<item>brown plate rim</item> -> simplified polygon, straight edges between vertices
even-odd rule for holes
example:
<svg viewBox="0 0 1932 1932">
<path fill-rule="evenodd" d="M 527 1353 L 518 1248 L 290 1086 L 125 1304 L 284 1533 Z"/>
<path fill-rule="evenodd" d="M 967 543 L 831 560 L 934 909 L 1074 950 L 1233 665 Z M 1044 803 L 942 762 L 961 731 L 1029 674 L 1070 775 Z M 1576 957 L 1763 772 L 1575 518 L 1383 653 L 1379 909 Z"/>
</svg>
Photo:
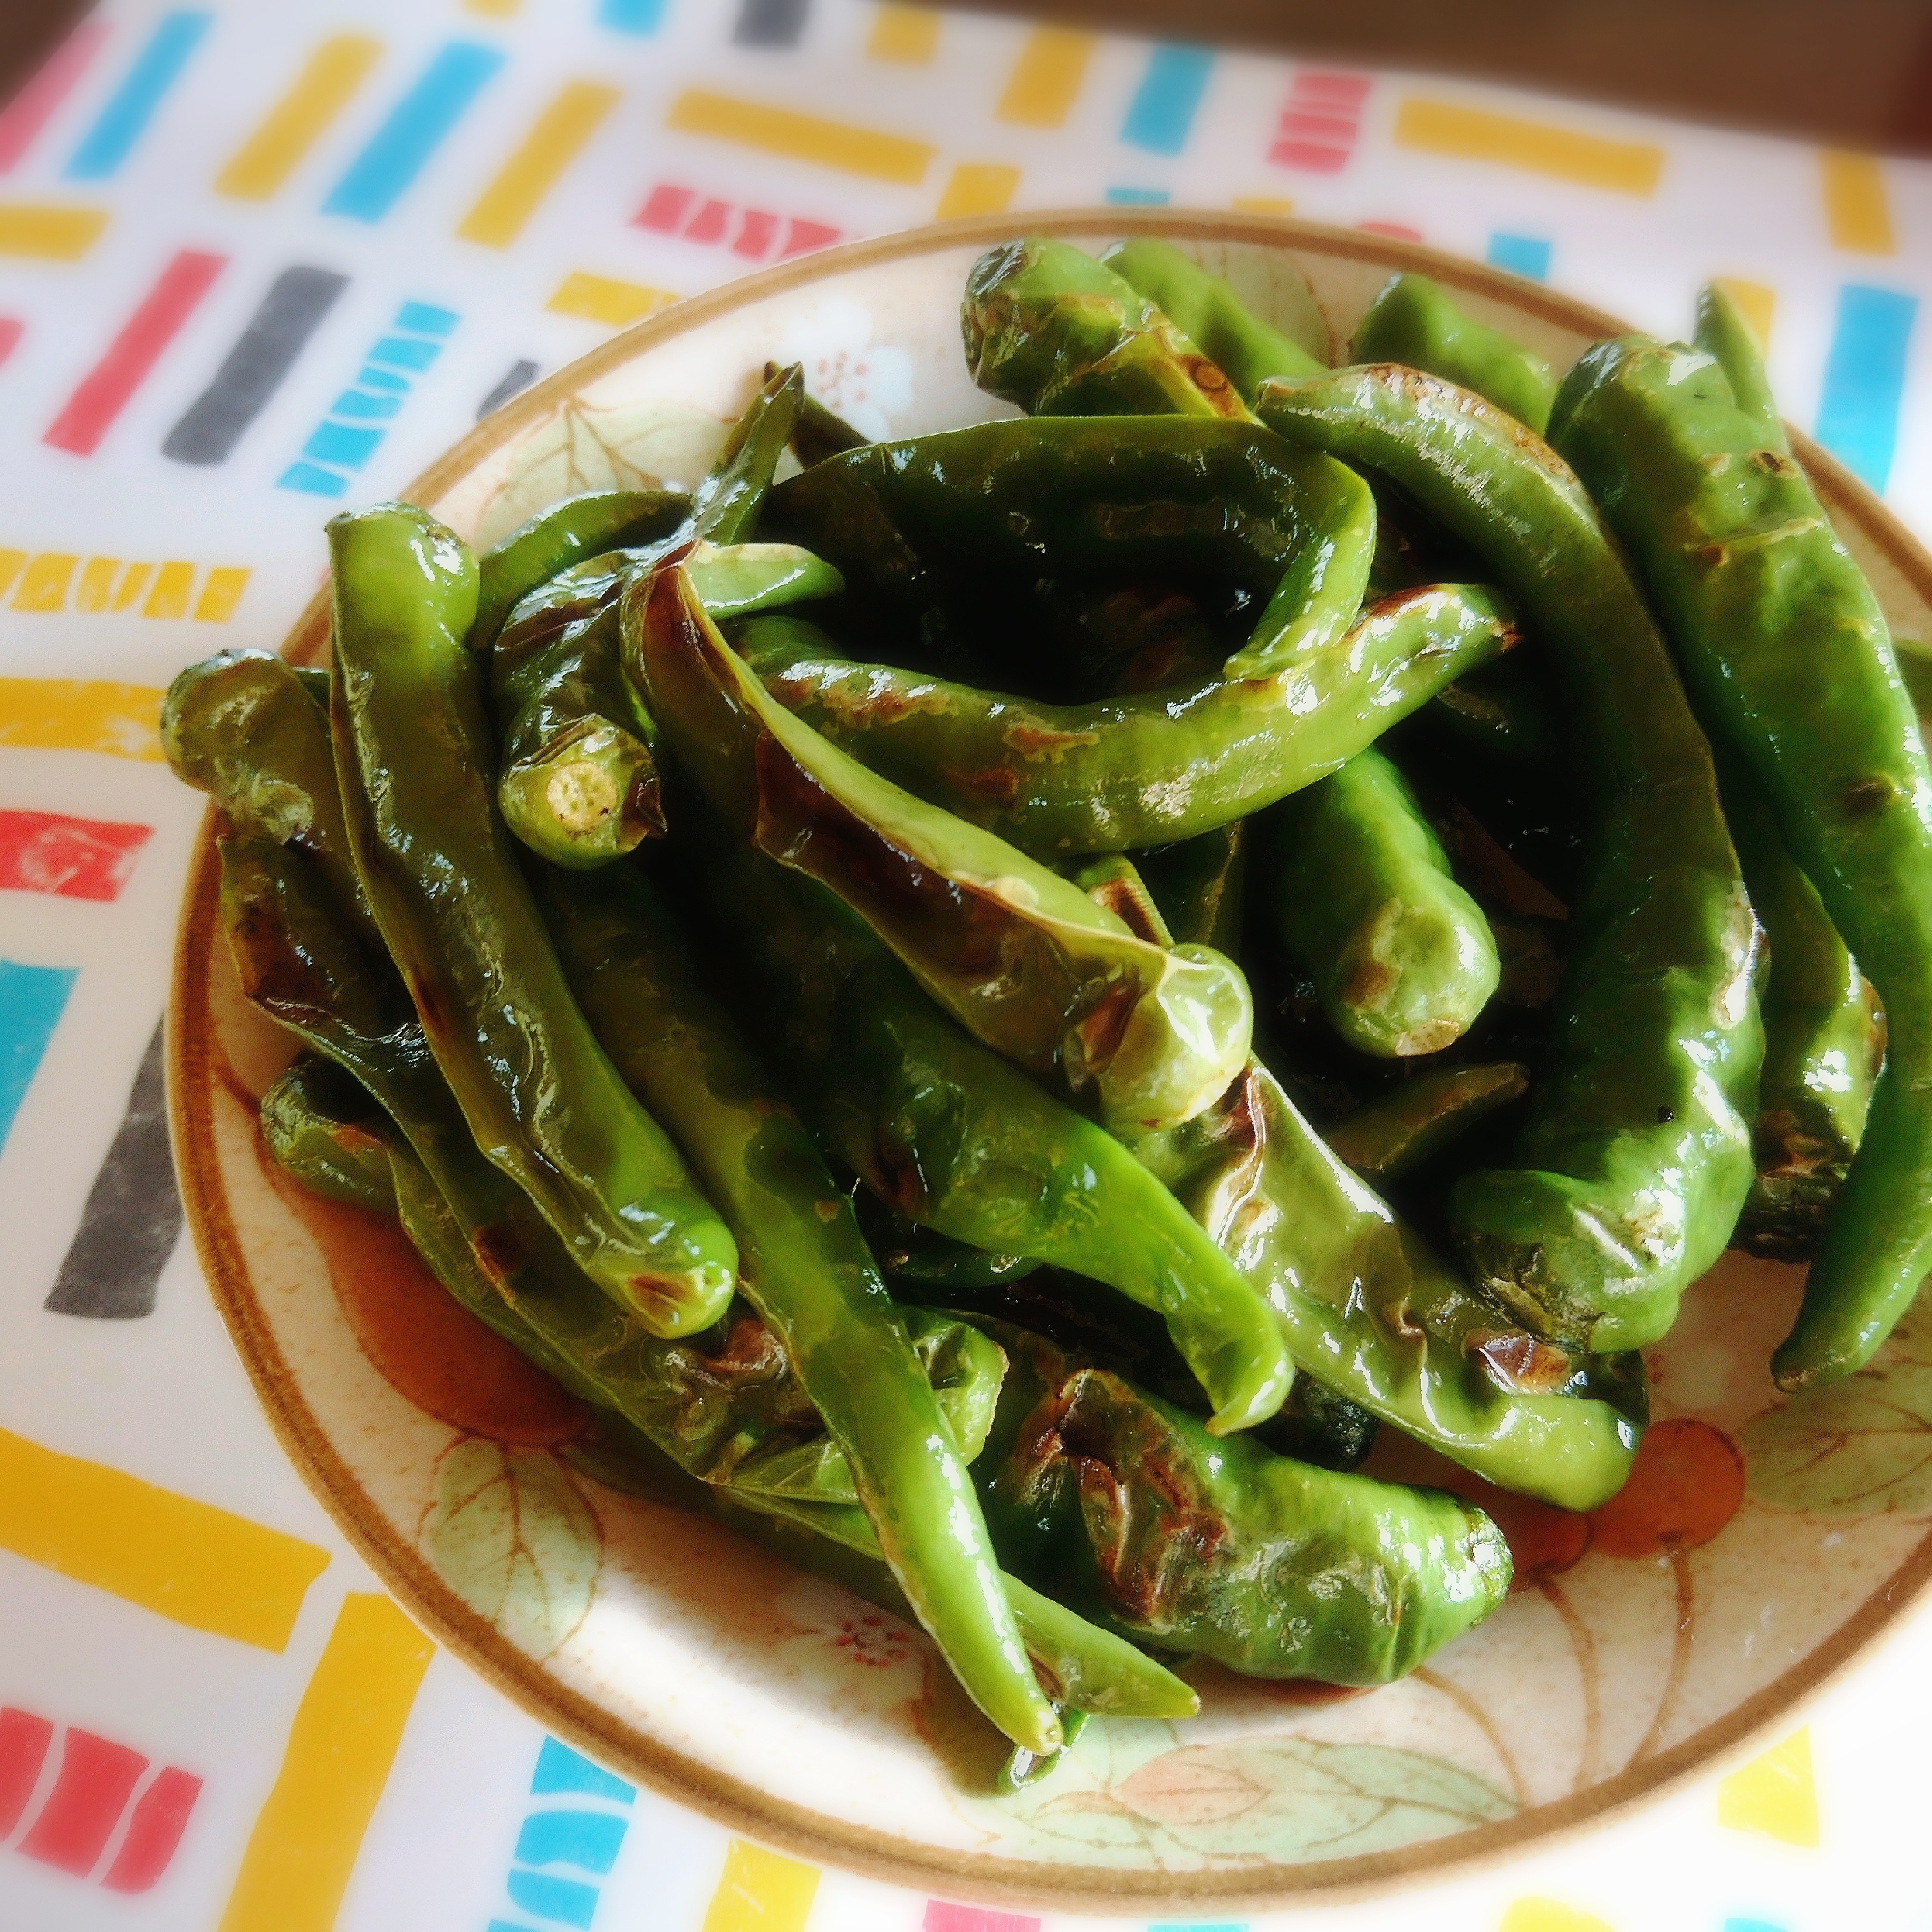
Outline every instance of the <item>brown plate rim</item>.
<svg viewBox="0 0 1932 1932">
<path fill-rule="evenodd" d="M 211 1292 L 280 1445 L 351 1544 L 418 1624 L 512 1702 L 595 1759 L 735 1832 L 789 1854 L 894 1885 L 978 1903 L 1096 1914 L 1183 1902 L 1254 1912 L 1385 1892 L 1409 1880 L 1492 1862 L 1629 1809 L 1684 1777 L 1737 1758 L 1821 1689 L 1918 1600 L 1932 1580 L 1932 1531 L 1818 1649 L 1742 1704 L 1673 1747 L 1585 1791 L 1465 1831 L 1391 1851 L 1302 1864 L 1214 1870 L 1139 1872 L 916 1848 L 901 1838 L 800 1806 L 672 1750 L 553 1680 L 459 1600 L 412 1548 L 390 1533 L 306 1401 L 260 1310 L 241 1239 L 220 1186 L 210 1100 L 216 1064 L 208 984 L 219 876 L 209 816 L 198 836 L 175 943 L 166 1040 L 170 1129 L 185 1210 Z M 414 480 L 404 496 L 429 503 L 591 382 L 735 308 L 867 265 L 1036 233 L 1138 234 L 1251 244 L 1417 272 L 1593 336 L 1628 332 L 1618 318 L 1496 269 L 1387 236 L 1256 214 L 1105 206 L 968 218 L 856 242 L 787 263 L 683 301 L 579 358 L 492 414 Z M 1850 520 L 1932 607 L 1932 560 L 1863 484 L 1808 438 L 1793 431 L 1794 447 L 1836 520 Z M 282 647 L 291 662 L 315 662 L 327 648 L 327 591 L 306 606 Z"/>
</svg>

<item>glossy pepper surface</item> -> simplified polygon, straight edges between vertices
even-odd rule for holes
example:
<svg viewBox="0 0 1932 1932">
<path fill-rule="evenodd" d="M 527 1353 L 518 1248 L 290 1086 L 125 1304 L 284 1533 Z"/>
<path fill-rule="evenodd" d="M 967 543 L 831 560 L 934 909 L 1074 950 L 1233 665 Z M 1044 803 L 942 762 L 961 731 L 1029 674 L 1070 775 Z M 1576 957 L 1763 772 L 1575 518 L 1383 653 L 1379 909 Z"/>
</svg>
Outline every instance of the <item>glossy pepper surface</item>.
<svg viewBox="0 0 1932 1932">
<path fill-rule="evenodd" d="M 1500 970 L 1495 939 L 1482 911 L 1451 874 L 1447 856 L 1401 774 L 1380 751 L 1370 746 L 1329 777 L 1281 802 L 1264 821 L 1268 900 L 1276 929 L 1293 961 L 1312 980 L 1333 1027 L 1351 1045 L 1374 1057 L 1405 1057 L 1438 1052 L 1461 1036 L 1495 994 Z"/>
<path fill-rule="evenodd" d="M 380 1213 L 394 1213 L 395 1199 L 389 1156 L 389 1138 L 376 1128 L 380 1108 L 360 1084 L 328 1060 L 303 1056 L 290 1065 L 261 1098 L 260 1116 L 264 1146 L 282 1168 L 310 1192 L 339 1203 Z"/>
<path fill-rule="evenodd" d="M 1302 383 L 1265 385 L 1259 409 L 1279 430 L 1383 471 L 1485 560 L 1551 651 L 1573 727 L 1570 750 L 1582 768 L 1591 820 L 1589 877 L 1571 924 L 1572 947 L 1557 999 L 1553 1065 L 1534 1091 L 1514 1168 L 1468 1176 L 1453 1189 L 1449 1212 L 1476 1282 L 1540 1333 L 1603 1353 L 1645 1345 L 1668 1331 L 1683 1290 L 1721 1254 L 1753 1180 L 1750 1130 L 1763 1042 L 1751 981 L 1757 932 L 1721 809 L 1710 754 L 1658 629 L 1574 474 L 1528 429 L 1472 393 L 1403 367 L 1374 364 Z"/>
<path fill-rule="evenodd" d="M 988 1252 L 1034 1258 L 1103 1283 L 1160 1314 L 1179 1353 L 1210 1398 L 1217 1433 L 1255 1426 L 1281 1407 L 1293 1372 L 1271 1312 L 1188 1213 L 1112 1137 L 1052 1097 L 940 1014 L 880 943 L 816 883 L 721 837 L 697 866 L 714 914 L 752 967 L 783 1053 L 821 1138 L 905 1218 Z"/>
<path fill-rule="evenodd" d="M 1502 1599 L 1512 1572 L 1508 1547 L 1490 1519 L 1457 1498 L 1322 1469 L 1273 1454 L 1249 1438 L 1218 1442 L 1193 1418 L 1106 1370 L 1083 1365 L 1027 1330 L 991 1324 L 1011 1364 L 993 1435 L 974 1474 L 1002 1556 L 1012 1569 L 1105 1626 L 1160 1648 L 1207 1657 L 1242 1674 L 1369 1686 L 1393 1681 L 1485 1617 Z"/>
<path fill-rule="evenodd" d="M 527 1193 L 594 1283 L 661 1335 L 694 1332 L 716 1320 L 731 1293 L 738 1256 L 728 1230 L 697 1190 L 676 1147 L 621 1082 L 572 998 L 490 793 L 490 744 L 477 668 L 461 644 L 475 606 L 476 562 L 458 539 L 422 511 L 390 504 L 330 524 L 335 608 L 334 747 L 356 865 L 389 950 L 397 958 L 429 1043 L 484 1154 Z"/>
<path fill-rule="evenodd" d="M 1310 375 L 1325 366 L 1324 359 L 1253 314 L 1226 280 L 1217 277 L 1172 244 L 1153 236 L 1137 236 L 1117 243 L 1104 252 L 1100 261 L 1159 308 L 1226 377 L 1251 407 L 1261 382 L 1272 377 Z M 1310 321 L 1319 321 L 1319 312 L 1310 296 L 1307 306 Z"/>
<path fill-rule="evenodd" d="M 1228 960 L 1202 947 L 1170 951 L 1139 939 L 1073 885 L 987 832 L 925 804 L 857 762 L 779 706 L 709 622 L 685 573 L 672 568 L 640 585 L 625 599 L 626 651 L 671 743 L 729 822 L 763 851 L 824 883 L 898 954 L 932 995 L 979 1038 L 1030 1070 L 1094 1092 L 1103 1119 L 1143 1126 L 1180 1121 L 1209 1104 L 1246 1057 L 1253 1012 L 1245 979 Z"/>
<path fill-rule="evenodd" d="M 832 1435 L 902 1588 L 971 1696 L 1002 1730 L 1032 1750 L 1053 1750 L 1058 1740 L 1007 1609 L 983 1524 L 961 1501 L 969 1487 L 965 1462 L 846 1199 L 806 1133 L 726 1012 L 703 986 L 691 947 L 659 896 L 634 872 L 591 882 L 553 873 L 542 898 L 569 978 L 598 1037 L 637 1095 L 675 1134 L 739 1244 L 741 1290 L 778 1339 Z"/>
<path fill-rule="evenodd" d="M 1798 1323 L 1773 1364 L 1784 1387 L 1840 1378 L 1869 1360 L 1932 1266 L 1932 771 L 1876 595 L 1834 532 L 1800 465 L 1765 440 L 1761 417 L 1739 406 L 1717 360 L 1699 350 L 1627 337 L 1595 346 L 1564 382 L 1552 432 L 1591 483 L 1635 560 L 1668 625 L 1687 682 L 1713 732 L 1731 745 L 1765 791 L 1786 845 L 1885 1006 L 1888 1053 L 1860 1143 L 1814 1259 Z"/>
<path fill-rule="evenodd" d="M 1480 395 L 1540 434 L 1546 429 L 1557 385 L 1546 362 L 1500 332 L 1463 313 L 1441 286 L 1427 276 L 1405 272 L 1395 276 L 1383 287 L 1355 329 L 1352 357 L 1359 363 L 1399 363 L 1454 383 Z"/>
<path fill-rule="evenodd" d="M 1136 695 L 1062 705 L 999 694 L 839 654 L 818 632 L 783 617 L 754 621 L 740 639 L 746 657 L 778 702 L 881 775 L 1044 860 L 1156 846 L 1218 829 L 1332 773 L 1466 670 L 1494 658 L 1516 640 L 1514 621 L 1504 603 L 1477 586 L 1433 586 L 1397 593 L 1367 609 L 1343 637 L 1264 678 L 1232 680 L 1219 675 Z"/>
<path fill-rule="evenodd" d="M 1209 1113 L 1180 1129 L 1137 1142 L 1136 1155 L 1175 1193 L 1273 1309 L 1298 1366 L 1346 1398 L 1498 1485 L 1573 1510 L 1592 1509 L 1617 1491 L 1628 1475 L 1641 1430 L 1642 1368 L 1636 1356 L 1606 1362 L 1584 1360 L 1512 1326 L 1438 1259 L 1325 1145 L 1258 1060 Z"/>
<path fill-rule="evenodd" d="M 1455 1140 L 1462 1132 L 1495 1110 L 1520 1098 L 1529 1088 L 1529 1068 L 1518 1062 L 1501 1062 L 1442 1067 L 1426 1070 L 1325 1130 L 1322 1136 L 1333 1152 L 1364 1179 L 1375 1185 L 1399 1178 Z"/>
</svg>

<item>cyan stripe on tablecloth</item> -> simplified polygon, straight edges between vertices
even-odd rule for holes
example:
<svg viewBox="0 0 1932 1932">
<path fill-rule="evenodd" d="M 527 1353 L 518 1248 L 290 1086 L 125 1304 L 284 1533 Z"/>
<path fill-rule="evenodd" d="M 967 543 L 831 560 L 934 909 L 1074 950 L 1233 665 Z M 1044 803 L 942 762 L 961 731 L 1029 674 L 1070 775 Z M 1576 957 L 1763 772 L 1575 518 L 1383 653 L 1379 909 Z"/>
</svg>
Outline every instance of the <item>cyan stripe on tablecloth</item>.
<svg viewBox="0 0 1932 1932">
<path fill-rule="evenodd" d="M 63 171 L 66 179 L 79 181 L 105 180 L 118 170 L 205 34 L 214 17 L 207 12 L 176 11 L 159 21 L 123 81 L 87 132 Z"/>
<path fill-rule="evenodd" d="M 1834 333 L 1828 358 L 1815 432 L 1818 440 L 1875 490 L 1884 491 L 1891 470 L 1905 384 L 1908 342 L 1918 303 L 1916 297 L 1893 290 L 1852 284 L 1841 289 Z"/>
</svg>

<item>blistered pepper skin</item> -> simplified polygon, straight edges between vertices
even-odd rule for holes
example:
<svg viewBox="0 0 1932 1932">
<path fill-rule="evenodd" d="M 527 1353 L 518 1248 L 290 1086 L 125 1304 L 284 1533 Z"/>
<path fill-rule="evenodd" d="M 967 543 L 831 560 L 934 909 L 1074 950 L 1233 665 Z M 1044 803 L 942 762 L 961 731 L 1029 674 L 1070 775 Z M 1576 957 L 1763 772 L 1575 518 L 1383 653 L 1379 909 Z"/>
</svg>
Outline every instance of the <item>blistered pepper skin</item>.
<svg viewBox="0 0 1932 1932">
<path fill-rule="evenodd" d="M 1751 978 L 1758 935 L 1723 815 L 1710 753 L 1658 628 L 1574 473 L 1528 429 L 1475 394 L 1409 369 L 1384 363 L 1263 388 L 1259 413 L 1283 434 L 1381 470 L 1484 559 L 1551 651 L 1566 703 L 1578 724 L 1571 750 L 1582 767 L 1593 825 L 1588 879 L 1571 923 L 1572 948 L 1557 998 L 1552 1067 L 1534 1091 L 1514 1168 L 1467 1176 L 1453 1189 L 1449 1209 L 1462 1254 L 1477 1282 L 1539 1333 L 1604 1354 L 1646 1345 L 1669 1330 L 1682 1293 L 1723 1251 L 1753 1179 L 1750 1137 L 1763 1042 Z"/>
<path fill-rule="evenodd" d="M 1733 748 L 1767 793 L 1781 834 L 1885 1007 L 1888 1051 L 1861 1141 L 1820 1243 L 1797 1324 L 1773 1365 L 1788 1389 L 1840 1378 L 1866 1363 L 1914 1297 L 1932 1260 L 1932 770 L 1877 597 L 1831 527 L 1802 469 L 1765 438 L 1762 415 L 1741 407 L 1716 357 L 1633 336 L 1596 345 L 1564 382 L 1552 432 L 1590 482 L 1644 575 L 1708 726 Z"/>
<path fill-rule="evenodd" d="M 414 506 L 387 504 L 330 524 L 334 601 L 333 742 L 352 851 L 383 937 L 401 967 L 430 1045 L 484 1154 L 525 1191 L 598 1286 L 662 1335 L 695 1332 L 716 1320 L 733 1291 L 738 1254 L 729 1232 L 696 1188 L 677 1148 L 623 1085 L 573 1001 L 493 800 L 479 669 L 461 641 L 474 612 L 476 564 L 452 533 Z"/>
<path fill-rule="evenodd" d="M 1461 312 L 1437 282 L 1416 274 L 1399 274 L 1385 285 L 1356 327 L 1351 357 L 1359 363 L 1399 363 L 1447 380 L 1481 395 L 1541 435 L 1546 429 L 1557 385 L 1546 362 L 1501 332 Z"/>
<path fill-rule="evenodd" d="M 1344 637 L 1262 678 L 1234 680 L 1216 675 L 1161 690 L 1067 706 L 984 691 L 891 666 L 846 659 L 812 628 L 783 618 L 760 619 L 740 639 L 747 658 L 779 703 L 879 773 L 1046 861 L 1160 845 L 1216 830 L 1330 774 L 1467 670 L 1499 656 L 1517 637 L 1508 606 L 1480 587 L 1444 585 L 1400 591 L 1367 609 Z"/>
<path fill-rule="evenodd" d="M 1451 875 L 1448 858 L 1400 773 L 1380 751 L 1370 746 L 1331 776 L 1283 801 L 1267 818 L 1263 847 L 1271 862 L 1267 890 L 1276 930 L 1297 966 L 1311 978 L 1332 1025 L 1351 1045 L 1374 1057 L 1399 1058 L 1439 1052 L 1464 1034 L 1496 991 L 1500 970 L 1495 939 L 1482 911 Z"/>
</svg>

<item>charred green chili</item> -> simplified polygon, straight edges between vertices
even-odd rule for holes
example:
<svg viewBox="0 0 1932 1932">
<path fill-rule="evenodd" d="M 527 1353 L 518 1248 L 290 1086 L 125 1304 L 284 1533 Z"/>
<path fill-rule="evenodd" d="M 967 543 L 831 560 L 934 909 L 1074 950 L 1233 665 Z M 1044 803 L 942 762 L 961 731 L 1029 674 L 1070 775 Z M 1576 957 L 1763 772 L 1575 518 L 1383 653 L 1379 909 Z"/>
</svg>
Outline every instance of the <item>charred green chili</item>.
<svg viewBox="0 0 1932 1932">
<path fill-rule="evenodd" d="M 1432 1156 L 1489 1112 L 1521 1097 L 1530 1084 L 1527 1066 L 1513 1062 L 1434 1068 L 1424 1071 L 1325 1130 L 1323 1137 L 1332 1151 L 1364 1179 L 1378 1185 L 1401 1176 Z"/>
<path fill-rule="evenodd" d="M 704 989 L 689 946 L 652 888 L 634 872 L 591 882 L 553 873 L 543 899 L 566 971 L 594 1031 L 634 1091 L 675 1133 L 738 1242 L 742 1290 L 786 1349 L 805 1390 L 842 1450 L 852 1483 L 920 1622 L 934 1633 L 967 1690 L 1000 1728 L 1032 1750 L 1053 1750 L 1058 1740 L 999 1591 L 983 1524 L 961 1504 L 969 1480 L 896 1308 L 869 1254 L 848 1200 L 728 1015 Z"/>
<path fill-rule="evenodd" d="M 1496 991 L 1500 970 L 1495 939 L 1482 911 L 1452 876 L 1446 854 L 1402 775 L 1380 751 L 1370 746 L 1327 778 L 1281 802 L 1268 815 L 1264 844 L 1269 861 L 1268 897 L 1277 932 L 1293 961 L 1312 982 L 1332 1025 L 1351 1046 L 1375 1057 L 1405 1057 L 1437 1052 L 1464 1034 Z"/>
<path fill-rule="evenodd" d="M 907 964 L 929 993 L 979 1038 L 1035 1073 L 1061 1079 L 1075 1093 L 1092 1087 L 1103 1120 L 1144 1127 L 1181 1121 L 1210 1103 L 1246 1058 L 1253 1013 L 1245 980 L 1231 962 L 1203 948 L 1168 950 L 1141 939 L 1075 886 L 987 832 L 923 803 L 864 766 L 781 708 L 713 627 L 683 570 L 668 568 L 625 597 L 625 651 L 675 751 L 729 822 L 766 853 L 828 885 Z"/>
<path fill-rule="evenodd" d="M 1436 281 L 1406 272 L 1388 281 L 1358 324 L 1351 347 L 1356 363 L 1399 363 L 1451 382 L 1479 394 L 1541 435 L 1546 428 L 1557 385 L 1546 361 L 1498 331 L 1463 313 Z"/>
<path fill-rule="evenodd" d="M 1342 638 L 1264 678 L 1237 680 L 1216 676 L 1166 689 L 1067 706 L 987 692 L 886 665 L 853 662 L 798 620 L 769 617 L 747 625 L 740 641 L 746 658 L 780 704 L 881 775 L 1044 860 L 1155 846 L 1217 829 L 1326 776 L 1467 670 L 1493 658 L 1515 641 L 1514 621 L 1499 599 L 1474 586 L 1434 586 L 1398 593 L 1368 609 Z"/>
<path fill-rule="evenodd" d="M 695 1332 L 716 1319 L 731 1293 L 738 1257 L 730 1233 L 696 1189 L 675 1146 L 623 1084 L 573 1001 L 490 793 L 490 745 L 477 668 L 462 646 L 476 597 L 476 562 L 447 529 L 410 505 L 387 505 L 330 523 L 334 616 L 333 739 L 352 852 L 385 939 L 400 965 L 429 1043 L 484 1154 L 527 1193 L 593 1282 L 662 1335 Z"/>
<path fill-rule="evenodd" d="M 1260 413 L 1282 432 L 1381 470 L 1487 562 L 1552 651 L 1575 730 L 1571 749 L 1585 773 L 1594 824 L 1589 878 L 1571 923 L 1572 948 L 1557 1000 L 1553 1065 L 1534 1092 L 1514 1168 L 1469 1175 L 1453 1189 L 1449 1211 L 1475 1280 L 1539 1333 L 1604 1353 L 1643 1345 L 1667 1332 L 1684 1289 L 1723 1251 L 1753 1178 L 1749 1129 L 1763 1043 L 1750 977 L 1757 933 L 1720 805 L 1710 755 L 1656 625 L 1575 476 L 1535 434 L 1477 396 L 1413 370 L 1380 364 L 1262 389 Z"/>
<path fill-rule="evenodd" d="M 1217 1441 L 1191 1416 L 1103 1369 L 1083 1365 L 1038 1336 L 1003 1323 L 987 1323 L 1010 1361 L 994 1431 L 974 1476 L 1004 1562 L 1060 1601 L 1141 1643 L 1210 1658 L 1246 1675 L 1375 1686 L 1403 1675 L 1482 1619 L 1502 1600 L 1512 1572 L 1508 1546 L 1490 1519 L 1461 1499 L 1327 1470 L 1274 1454 L 1250 1438 Z"/>
<path fill-rule="evenodd" d="M 327 1059 L 303 1056 L 293 1063 L 261 1097 L 260 1119 L 264 1145 L 281 1168 L 309 1191 L 337 1203 L 393 1214 L 396 1200 L 389 1167 L 389 1138 L 376 1129 L 381 1110 L 361 1084 Z"/>
<path fill-rule="evenodd" d="M 1564 382 L 1552 428 L 1630 551 L 1668 626 L 1687 681 L 1714 734 L 1733 747 L 1766 793 L 1789 852 L 1817 888 L 1824 909 L 1876 990 L 1886 1012 L 1887 1054 L 1861 1141 L 1822 1236 L 1796 1327 L 1773 1362 L 1785 1388 L 1840 1378 L 1866 1363 L 1915 1295 L 1932 1260 L 1932 773 L 1878 601 L 1796 461 L 1767 442 L 1762 415 L 1740 405 L 1718 360 L 1705 352 L 1632 336 L 1596 345 Z"/>
</svg>

